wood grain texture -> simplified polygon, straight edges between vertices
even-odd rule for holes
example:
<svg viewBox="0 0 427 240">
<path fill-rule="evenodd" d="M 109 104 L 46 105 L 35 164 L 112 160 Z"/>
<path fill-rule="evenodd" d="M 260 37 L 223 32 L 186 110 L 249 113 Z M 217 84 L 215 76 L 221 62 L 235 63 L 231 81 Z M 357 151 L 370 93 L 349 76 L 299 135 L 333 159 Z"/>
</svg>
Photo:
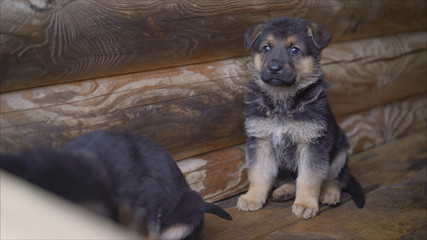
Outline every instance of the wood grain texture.
<svg viewBox="0 0 427 240">
<path fill-rule="evenodd" d="M 236 0 L 226 1 L 194 0 L 146 1 L 132 0 L 124 2 L 119 0 L 88 0 L 82 1 L 66 0 L 62 1 L 40 0 L 2 0 L 0 9 L 1 45 L 1 92 L 33 87 L 160 68 L 170 67 L 242 56 L 246 54 L 242 44 L 243 33 L 251 25 L 273 18 L 285 16 L 297 17 L 320 22 L 332 32 L 335 41 L 340 41 L 420 30 L 425 30 L 427 25 L 426 10 L 426 2 L 422 0 L 361 1 L 308 1 L 254 0 L 248 1 Z"/>
<path fill-rule="evenodd" d="M 52 147 L 60 147 L 73 138 L 91 130 L 104 129 L 142 134 L 152 138 L 164 146 L 177 159 L 185 158 L 227 147 L 244 142 L 243 117 L 245 86 L 248 80 L 247 58 L 236 58 L 182 67 L 178 67 L 63 84 L 0 94 L 0 151 L 17 151 L 41 144 Z M 386 37 L 353 41 L 331 45 L 324 55 L 324 69 L 327 80 L 331 83 L 331 106 L 336 116 L 342 116 L 352 112 L 356 112 L 385 103 L 426 92 L 426 59 L 425 32 L 419 32 Z"/>
<path fill-rule="evenodd" d="M 243 144 L 235 147 L 222 150 L 216 151 L 196 157 L 183 160 L 177 162 L 178 166 L 181 170 L 191 188 L 201 193 L 205 199 L 211 202 L 226 198 L 230 196 L 230 193 L 238 193 L 247 190 L 247 177 L 245 159 L 245 148 Z"/>
<path fill-rule="evenodd" d="M 368 39 L 344 43 L 334 44 L 324 50 L 322 54 L 323 58 L 323 70 L 327 81 L 331 82 L 330 98 L 333 103 L 332 108 L 339 115 L 343 115 L 369 108 L 398 99 L 402 99 L 418 93 L 423 93 L 427 91 L 427 48 L 425 43 L 427 42 L 427 32 L 419 32 L 415 33 L 403 34 L 385 37 Z"/>
<path fill-rule="evenodd" d="M 366 194 L 366 202 L 364 208 L 358 209 L 348 195 L 343 195 L 339 206 L 332 208 L 321 205 L 319 214 L 315 218 L 308 220 L 301 220 L 292 215 L 291 210 L 292 201 L 279 203 L 268 199 L 264 208 L 256 212 L 246 212 L 238 211 L 235 206 L 237 197 L 219 203 L 232 215 L 233 221 L 229 222 L 207 214 L 205 216 L 205 224 L 201 239 L 299 239 L 305 240 L 324 239 L 397 239 L 413 234 L 418 231 L 425 234 L 425 206 L 427 199 L 425 194 L 427 154 L 425 144 L 427 140 L 426 131 L 422 130 L 410 136 L 371 149 L 350 157 L 350 168 L 365 190 Z"/>
<path fill-rule="evenodd" d="M 404 136 L 418 130 L 427 128 L 427 96 L 425 94 L 399 101 L 393 102 L 361 112 L 347 115 L 338 119 L 339 124 L 345 131 L 351 146 L 351 152 L 356 153 L 382 144 Z"/>
<path fill-rule="evenodd" d="M 347 134 L 353 154 L 394 140 L 427 128 L 427 100 L 426 96 L 422 95 L 416 97 L 394 102 L 362 112 L 348 115 L 339 119 L 340 126 L 344 129 Z M 180 167 L 192 189 L 199 191 L 207 201 L 217 201 L 235 195 L 247 189 L 248 185 L 245 161 L 245 145 L 242 144 L 195 157 L 178 161 Z"/>
<path fill-rule="evenodd" d="M 155 140 L 162 145 L 177 159 L 188 157 L 212 150 L 240 143 L 244 140 L 242 112 L 235 109 L 243 109 L 243 97 L 246 78 L 242 78 L 240 65 L 246 63 L 235 60 L 224 61 L 158 71 L 151 73 L 123 75 L 117 77 L 93 80 L 76 83 L 71 83 L 2 94 L 0 98 L 1 108 L 1 151 L 10 151 L 40 146 L 49 147 L 63 147 L 67 142 L 83 133 L 99 129 L 107 129 L 120 132 L 129 132 L 147 136 Z"/>
</svg>

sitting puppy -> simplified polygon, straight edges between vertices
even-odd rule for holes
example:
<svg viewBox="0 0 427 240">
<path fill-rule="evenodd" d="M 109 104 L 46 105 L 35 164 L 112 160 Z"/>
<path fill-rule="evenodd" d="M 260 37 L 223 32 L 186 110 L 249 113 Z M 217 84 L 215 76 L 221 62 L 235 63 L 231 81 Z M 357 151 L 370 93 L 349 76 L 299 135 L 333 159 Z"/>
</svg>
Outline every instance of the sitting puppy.
<svg viewBox="0 0 427 240">
<path fill-rule="evenodd" d="M 203 201 L 200 194 L 190 189 L 184 177 L 172 158 L 161 146 L 146 138 L 131 134 L 121 134 L 104 131 L 96 131 L 84 135 L 72 141 L 60 153 L 47 153 L 46 158 L 37 153 L 39 167 L 34 165 L 32 161 L 21 161 L 22 156 L 16 156 L 12 161 L 1 159 L 1 167 L 16 174 L 51 190 L 55 188 L 60 195 L 80 200 L 79 194 L 90 195 L 89 187 L 95 193 L 109 185 L 114 206 L 104 205 L 104 209 L 109 209 L 109 216 L 114 216 L 115 220 L 135 228 L 145 237 L 165 239 L 194 239 L 202 229 L 204 214 L 206 212 L 215 214 L 231 221 L 231 216 L 218 206 Z M 107 175 L 111 185 L 91 180 L 105 171 Z M 81 193 L 77 191 L 70 192 L 65 182 L 72 185 L 72 189 L 83 189 Z M 98 170 L 86 166 L 85 163 L 91 164 L 97 162 Z M 97 194 L 99 204 L 105 202 L 104 196 Z M 31 154 L 24 157 L 31 159 Z M 53 173 L 49 175 L 43 175 L 47 172 Z M 55 155 L 55 160 L 49 157 Z M 69 175 L 73 177 L 64 178 Z M 16 165 L 10 167 L 6 165 Z"/>
<path fill-rule="evenodd" d="M 238 199 L 237 208 L 244 211 L 254 211 L 262 208 L 270 189 L 275 183 L 280 185 L 273 193 L 273 199 L 281 201 L 296 198 L 291 210 L 295 216 L 307 219 L 314 217 L 318 213 L 319 201 L 325 204 L 334 205 L 339 203 L 341 190 L 347 190 L 359 208 L 364 206 L 364 195 L 360 184 L 349 174 L 347 163 L 349 152 L 349 144 L 343 131 L 337 124 L 328 104 L 328 85 L 324 80 L 320 65 L 322 49 L 328 45 L 331 39 L 330 33 L 319 24 L 300 19 L 282 18 L 252 26 L 244 35 L 244 44 L 247 49 L 252 48 L 252 59 L 250 66 L 251 78 L 247 87 L 245 118 L 245 128 L 248 136 L 246 155 L 248 166 L 250 186 L 248 192 Z"/>
</svg>

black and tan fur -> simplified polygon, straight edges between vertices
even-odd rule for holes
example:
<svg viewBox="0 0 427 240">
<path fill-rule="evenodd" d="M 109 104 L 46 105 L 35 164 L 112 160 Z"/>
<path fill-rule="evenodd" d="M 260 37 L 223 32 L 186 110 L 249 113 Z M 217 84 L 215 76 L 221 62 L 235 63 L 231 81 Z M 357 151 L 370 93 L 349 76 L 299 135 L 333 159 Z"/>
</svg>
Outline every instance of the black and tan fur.
<svg viewBox="0 0 427 240">
<path fill-rule="evenodd" d="M 277 185 L 272 195 L 274 200 L 282 201 L 296 198 L 291 211 L 297 216 L 306 219 L 314 217 L 318 212 L 320 202 L 330 205 L 339 204 L 341 190 L 347 190 L 353 197 L 358 208 L 364 206 L 364 195 L 361 186 L 348 172 L 347 161 L 349 153 L 349 144 L 343 131 L 337 124 L 328 104 L 328 85 L 324 80 L 320 64 L 321 58 L 321 50 L 327 46 L 332 38 L 329 32 L 319 24 L 300 19 L 288 18 L 280 18 L 256 25 L 247 30 L 244 37 L 245 48 L 252 49 L 252 60 L 250 64 L 251 78 L 247 86 L 248 92 L 246 99 L 245 126 L 248 138 L 246 151 L 250 184 L 248 192 L 240 197 L 237 204 L 238 209 L 245 211 L 255 211 L 262 207 L 272 186 Z"/>
</svg>

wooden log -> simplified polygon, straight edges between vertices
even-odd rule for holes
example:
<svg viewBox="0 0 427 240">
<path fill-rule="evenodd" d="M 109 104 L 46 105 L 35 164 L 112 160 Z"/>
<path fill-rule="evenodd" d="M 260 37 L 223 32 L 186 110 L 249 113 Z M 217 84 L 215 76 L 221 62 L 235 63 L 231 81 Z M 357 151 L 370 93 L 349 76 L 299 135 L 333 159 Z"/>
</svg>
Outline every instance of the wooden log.
<svg viewBox="0 0 427 240">
<path fill-rule="evenodd" d="M 177 160 L 235 145 L 244 142 L 243 115 L 245 86 L 249 77 L 245 57 L 187 66 L 118 76 L 5 93 L 0 95 L 0 151 L 18 151 L 42 144 L 48 147 L 61 147 L 71 139 L 89 131 L 100 129 L 107 129 L 124 132 L 132 132 L 148 136 L 163 145 Z M 359 40 L 331 45 L 324 55 L 324 69 L 327 80 L 331 83 L 331 104 L 335 114 L 339 116 L 363 110 L 387 102 L 404 98 L 426 92 L 426 59 L 425 32 L 404 34 L 376 39 Z"/>
<path fill-rule="evenodd" d="M 182 160 L 177 162 L 178 166 L 181 170 L 186 178 L 187 182 L 193 190 L 200 192 L 203 196 L 205 200 L 211 202 L 219 200 L 247 190 L 248 185 L 247 178 L 247 174 L 245 160 L 245 145 L 240 145 L 221 150 L 216 151 L 191 158 Z"/>
<path fill-rule="evenodd" d="M 347 43 L 335 44 L 327 48 L 323 52 L 323 69 L 326 79 L 331 82 L 330 98 L 333 103 L 332 108 L 335 113 L 340 116 L 366 109 L 389 102 L 393 100 L 402 99 L 417 94 L 427 92 L 427 69 L 426 65 L 427 61 L 426 47 L 427 37 L 426 31 L 412 34 L 404 34 L 388 37 L 369 39 Z"/>
<path fill-rule="evenodd" d="M 340 126 L 344 129 L 347 134 L 353 153 L 357 153 L 366 149 L 371 148 L 392 141 L 423 129 L 427 128 L 427 119 L 426 114 L 427 104 L 425 95 L 422 95 L 404 100 L 391 103 L 365 111 L 348 115 L 339 119 Z M 177 162 L 185 176 L 191 188 L 201 193 L 207 201 L 217 201 L 234 195 L 246 190 L 248 186 L 245 159 L 244 145 L 239 145 L 183 160 Z"/>
<path fill-rule="evenodd" d="M 165 147 L 177 159 L 196 155 L 211 150 L 244 142 L 242 107 L 246 78 L 241 77 L 241 64 L 246 64 L 238 59 L 158 71 L 151 73 L 123 75 L 117 77 L 93 80 L 8 93 L 0 95 L 1 111 L 1 151 L 9 151 L 40 146 L 47 147 L 61 147 L 69 141 L 85 132 L 101 129 L 123 132 L 132 132 L 150 137 Z"/>
<path fill-rule="evenodd" d="M 205 226 L 200 239 L 322 239 L 398 239 L 402 236 L 409 235 L 414 231 L 425 227 L 425 205 L 426 197 L 425 193 L 426 173 L 426 131 L 423 130 L 412 135 L 366 151 L 350 157 L 350 169 L 366 191 L 366 202 L 364 208 L 358 209 L 347 195 L 343 196 L 341 204 L 334 208 L 321 205 L 319 214 L 313 219 L 307 220 L 302 220 L 292 215 L 291 208 L 293 201 L 283 202 L 274 202 L 269 199 L 262 210 L 254 212 L 243 212 L 236 209 L 237 198 L 233 198 L 220 204 L 233 216 L 233 221 L 228 222 L 210 215 L 205 215 Z"/>
<path fill-rule="evenodd" d="M 427 117 L 426 113 L 427 105 L 427 96 L 424 94 L 418 96 L 403 100 L 389 103 L 369 110 L 351 114 L 338 118 L 338 121 L 340 125 L 345 131 L 351 146 L 351 152 L 356 153 L 385 143 L 412 133 L 412 132 L 427 128 Z"/>
<path fill-rule="evenodd" d="M 364 1 L 283 1 L 279 0 L 251 1 L 233 0 L 219 3 L 208 0 L 172 0 L 167 2 L 130 0 L 125 2 L 118 0 L 53 1 L 47 0 L 2 0 L 0 19 L 2 46 L 2 58 L 0 71 L 2 92 L 73 81 L 168 67 L 242 56 L 246 54 L 242 44 L 243 33 L 251 25 L 273 18 L 285 16 L 297 17 L 320 22 L 330 30 L 338 41 L 363 38 L 425 29 L 427 25 L 426 10 L 426 2 L 422 0 Z"/>
</svg>

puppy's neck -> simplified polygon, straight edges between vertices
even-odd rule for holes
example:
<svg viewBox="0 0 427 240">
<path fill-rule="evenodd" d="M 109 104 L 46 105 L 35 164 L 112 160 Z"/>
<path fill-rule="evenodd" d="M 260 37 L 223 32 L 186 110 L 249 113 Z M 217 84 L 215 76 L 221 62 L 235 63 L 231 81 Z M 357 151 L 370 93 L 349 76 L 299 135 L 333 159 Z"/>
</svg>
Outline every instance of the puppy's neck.
<svg viewBox="0 0 427 240">
<path fill-rule="evenodd" d="M 307 110 L 307 106 L 314 102 L 327 97 L 328 85 L 321 76 L 315 80 L 314 80 L 302 88 L 294 90 L 294 91 L 287 89 L 281 92 L 277 89 L 272 93 L 259 85 L 253 81 L 248 85 L 248 92 L 254 97 L 252 103 L 256 103 L 267 117 L 278 113 L 291 118 L 294 114 L 303 112 Z"/>
</svg>

